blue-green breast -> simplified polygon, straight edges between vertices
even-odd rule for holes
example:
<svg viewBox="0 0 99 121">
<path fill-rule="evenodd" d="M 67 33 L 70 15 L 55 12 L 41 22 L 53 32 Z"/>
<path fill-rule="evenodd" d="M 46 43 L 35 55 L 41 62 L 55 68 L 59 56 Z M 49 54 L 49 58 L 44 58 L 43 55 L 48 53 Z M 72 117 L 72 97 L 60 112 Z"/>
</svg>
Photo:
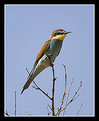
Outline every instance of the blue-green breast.
<svg viewBox="0 0 99 121">
<path fill-rule="evenodd" d="M 53 63 L 55 59 L 58 55 L 60 52 L 62 45 L 62 43 L 63 41 L 57 39 L 53 39 L 51 42 L 49 47 L 46 53 L 47 54 L 52 54 L 51 61 Z"/>
</svg>

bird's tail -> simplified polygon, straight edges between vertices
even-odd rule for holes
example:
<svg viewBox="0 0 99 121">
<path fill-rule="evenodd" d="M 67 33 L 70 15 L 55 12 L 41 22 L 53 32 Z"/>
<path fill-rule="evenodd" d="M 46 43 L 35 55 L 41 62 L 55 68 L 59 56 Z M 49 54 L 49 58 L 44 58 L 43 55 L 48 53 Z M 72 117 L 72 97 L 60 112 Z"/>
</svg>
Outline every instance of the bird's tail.
<svg viewBox="0 0 99 121">
<path fill-rule="evenodd" d="M 28 78 L 28 80 L 25 84 L 21 93 L 22 94 L 24 90 L 28 88 L 30 84 L 33 80 L 35 78 L 33 74 Z"/>
<path fill-rule="evenodd" d="M 43 65 L 41 65 L 35 69 L 36 70 L 31 72 L 33 73 L 30 74 L 28 79 L 24 86 L 22 91 L 21 94 L 22 94 L 24 90 L 28 88 L 30 84 L 37 75 L 47 67 Z"/>
</svg>

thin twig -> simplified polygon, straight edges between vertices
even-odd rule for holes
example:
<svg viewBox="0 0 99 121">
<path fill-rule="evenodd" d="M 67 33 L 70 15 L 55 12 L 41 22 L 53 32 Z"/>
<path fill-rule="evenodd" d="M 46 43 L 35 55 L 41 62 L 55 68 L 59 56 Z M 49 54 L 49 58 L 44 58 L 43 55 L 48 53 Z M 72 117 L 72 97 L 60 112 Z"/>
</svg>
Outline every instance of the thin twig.
<svg viewBox="0 0 99 121">
<path fill-rule="evenodd" d="M 82 85 L 82 81 L 80 81 L 80 85 L 72 98 L 74 99 L 74 98 L 77 94 Z"/>
<path fill-rule="evenodd" d="M 51 111 L 52 109 L 50 105 L 49 104 L 48 106 L 50 109 Z"/>
<path fill-rule="evenodd" d="M 50 113 L 47 106 L 48 117 L 49 116 L 51 112 Z"/>
<path fill-rule="evenodd" d="M 10 116 L 7 111 L 7 109 L 5 113 L 7 116 Z"/>
<path fill-rule="evenodd" d="M 63 63 L 65 74 L 65 86 L 64 90 L 63 97 L 61 101 L 60 107 L 58 109 L 57 113 L 55 114 L 59 115 L 60 113 L 61 108 L 62 110 L 62 105 L 63 105 L 66 93 L 66 89 L 67 81 L 66 68 L 66 67 Z"/>
<path fill-rule="evenodd" d="M 34 81 L 33 82 L 35 86 L 32 86 L 33 88 L 40 91 L 45 95 L 51 100 L 53 99 L 49 96 L 48 95 L 48 94 L 43 91 Z M 30 77 L 30 74 L 27 68 L 26 69 L 26 70 L 28 73 Z"/>
<path fill-rule="evenodd" d="M 54 116 L 55 115 L 54 108 L 54 98 L 55 84 L 55 79 L 56 81 L 54 69 L 54 64 L 51 63 L 51 56 L 53 55 L 47 55 L 47 58 L 48 56 L 50 63 L 51 68 L 52 67 L 53 78 L 53 82 L 52 93 L 52 97 L 48 96 L 48 94 L 43 91 L 33 80 L 33 82 L 35 86 L 32 86 L 34 89 L 39 90 L 51 100 L 52 100 L 52 115 Z M 30 77 L 30 74 L 27 68 L 26 69 L 26 70 L 28 73 Z"/>
<path fill-rule="evenodd" d="M 55 85 L 55 79 L 56 81 L 54 70 L 54 64 L 51 64 L 53 75 L 53 82 L 52 95 L 52 115 L 54 116 L 55 115 L 54 108 L 54 97 Z"/>
<path fill-rule="evenodd" d="M 27 110 L 26 112 L 27 114 L 32 117 L 32 116 Z"/>
<path fill-rule="evenodd" d="M 69 97 L 70 90 L 73 82 L 74 81 L 74 77 L 71 82 L 70 86 L 68 90 L 67 96 L 66 103 L 67 104 Z"/>
<path fill-rule="evenodd" d="M 15 92 L 15 117 L 16 115 L 16 90 Z"/>
<path fill-rule="evenodd" d="M 52 94 L 52 115 L 55 116 L 54 105 L 54 98 L 55 86 L 55 82 L 56 78 L 55 78 L 54 65 L 51 61 L 51 58 L 52 54 L 48 54 L 50 55 L 47 55 L 48 59 L 49 59 L 50 65 L 52 68 L 53 77 L 53 81 Z"/>
<path fill-rule="evenodd" d="M 81 88 L 82 85 L 82 82 L 80 82 L 80 85 L 75 93 L 69 102 L 65 106 L 62 110 L 65 110 L 67 106 L 72 102 L 80 95 L 76 96 L 79 90 Z M 76 97 L 75 97 L 76 96 Z"/>
<path fill-rule="evenodd" d="M 74 80 L 74 77 L 71 82 L 70 86 L 68 90 L 66 101 L 66 105 L 65 103 L 66 106 L 69 98 L 69 95 L 72 84 Z M 65 111 L 64 109 L 63 115 L 64 115 Z M 65 107 L 65 109 L 66 109 L 66 108 Z"/>
<path fill-rule="evenodd" d="M 83 104 L 82 102 L 80 106 L 80 107 L 77 113 L 76 112 L 76 117 L 78 115 L 80 111 Z"/>
<path fill-rule="evenodd" d="M 77 95 L 77 94 L 82 85 L 82 82 L 80 82 L 80 85 L 75 93 L 72 98 L 70 99 L 70 101 L 64 106 L 65 107 L 60 110 L 60 112 L 64 111 L 71 102 L 73 102 L 74 100 L 77 99 L 78 96 L 79 96 L 79 94 Z M 56 115 L 58 114 L 56 113 Z M 77 95 L 77 96 L 76 95 Z"/>
<path fill-rule="evenodd" d="M 35 86 L 32 86 L 33 88 L 40 91 L 45 95 L 51 100 L 52 100 L 52 115 L 54 116 L 55 115 L 54 110 L 54 97 L 55 83 L 55 79 L 56 81 L 54 70 L 54 64 L 51 63 L 51 59 L 49 55 L 48 57 L 50 61 L 50 66 L 52 67 L 53 77 L 53 82 L 52 95 L 52 99 L 49 95 L 48 97 L 48 94 L 43 91 L 33 80 L 33 82 Z M 30 74 L 27 68 L 26 69 L 30 77 Z"/>
<path fill-rule="evenodd" d="M 27 68 L 26 69 L 26 70 L 30 77 L 30 74 Z"/>
<path fill-rule="evenodd" d="M 66 71 L 66 67 L 63 63 L 65 74 L 65 86 L 63 96 L 61 103 L 60 108 L 62 108 L 63 102 L 65 98 L 66 91 L 67 79 Z"/>
<path fill-rule="evenodd" d="M 52 100 L 52 98 L 40 88 L 34 81 L 32 82 L 36 85 L 31 87 L 36 88 L 35 89 L 40 91 L 45 95 L 51 100 Z M 35 86 L 36 86 L 37 87 L 35 87 Z"/>
</svg>

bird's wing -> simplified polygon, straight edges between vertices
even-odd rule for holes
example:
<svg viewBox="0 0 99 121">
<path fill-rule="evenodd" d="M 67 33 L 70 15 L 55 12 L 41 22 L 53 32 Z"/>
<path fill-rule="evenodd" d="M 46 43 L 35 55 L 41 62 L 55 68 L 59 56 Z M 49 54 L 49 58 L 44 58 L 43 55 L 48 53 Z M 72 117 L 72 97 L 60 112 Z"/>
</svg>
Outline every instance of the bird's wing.
<svg viewBox="0 0 99 121">
<path fill-rule="evenodd" d="M 38 55 L 34 64 L 34 66 L 32 70 L 29 75 L 27 80 L 28 80 L 25 84 L 21 93 L 22 94 L 24 90 L 28 88 L 30 84 L 35 77 L 33 76 L 33 72 L 37 63 L 44 54 L 48 48 L 50 44 L 51 40 L 49 40 L 45 42 L 40 51 Z"/>
<path fill-rule="evenodd" d="M 37 63 L 44 54 L 48 48 L 50 44 L 51 40 L 49 38 L 49 40 L 45 42 L 37 56 L 36 60 L 34 65 L 38 64 Z"/>
<path fill-rule="evenodd" d="M 31 75 L 32 75 L 38 62 L 40 59 L 44 54 L 48 48 L 50 44 L 51 40 L 49 38 L 49 40 L 45 42 L 37 56 L 37 57 L 32 70 L 31 71 L 29 76 L 28 77 L 29 80 L 30 76 Z"/>
</svg>

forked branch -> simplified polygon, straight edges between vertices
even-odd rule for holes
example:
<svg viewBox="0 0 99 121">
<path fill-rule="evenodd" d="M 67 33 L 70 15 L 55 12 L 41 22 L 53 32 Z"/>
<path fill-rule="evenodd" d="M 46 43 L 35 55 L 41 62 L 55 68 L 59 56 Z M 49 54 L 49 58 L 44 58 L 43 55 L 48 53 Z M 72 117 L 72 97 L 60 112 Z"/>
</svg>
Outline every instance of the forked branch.
<svg viewBox="0 0 99 121">
<path fill-rule="evenodd" d="M 74 77 L 72 80 L 69 87 L 67 94 L 67 97 L 66 94 L 67 78 L 66 69 L 65 65 L 62 66 L 64 66 L 65 76 L 65 84 L 64 91 L 60 106 L 59 107 L 57 112 L 56 113 L 55 115 L 54 99 L 55 85 L 55 79 L 56 81 L 54 69 L 54 64 L 51 63 L 50 56 L 48 56 L 48 57 L 50 61 L 50 65 L 52 69 L 53 77 L 53 82 L 52 93 L 52 97 L 51 97 L 44 91 L 33 81 L 33 82 L 35 86 L 32 86 L 33 88 L 40 91 L 47 97 L 52 101 L 52 107 L 51 105 L 50 109 L 52 112 L 52 116 L 55 116 L 60 115 L 61 112 L 63 112 L 63 116 L 68 105 L 72 102 L 79 96 L 78 92 L 80 89 L 82 85 L 82 81 L 81 80 L 80 85 L 76 91 L 73 96 L 69 101 L 70 102 L 68 102 L 70 90 L 73 82 L 74 81 Z M 51 112 L 50 113 L 47 106 L 47 111 L 49 116 Z M 65 100 L 65 96 L 66 98 L 65 106 L 63 106 Z M 26 69 L 27 71 L 30 76 L 29 70 L 28 72 L 27 68 L 26 67 Z M 77 116 L 79 112 L 81 108 L 81 106 L 79 110 L 77 113 Z"/>
<path fill-rule="evenodd" d="M 51 63 L 51 55 L 48 55 L 49 61 L 50 61 L 50 65 L 52 68 L 53 78 L 53 82 L 52 93 L 52 97 L 51 97 L 45 92 L 33 81 L 33 82 L 35 86 L 32 86 L 33 88 L 40 91 L 49 98 L 52 102 L 52 109 L 51 107 L 52 111 L 52 115 L 55 116 L 54 105 L 54 99 L 55 85 L 55 79 L 56 81 L 54 69 L 54 64 Z M 30 75 L 30 74 L 27 68 L 26 69 L 27 71 L 29 75 Z"/>
<path fill-rule="evenodd" d="M 33 81 L 33 82 L 35 86 L 32 86 L 33 88 L 40 91 L 51 100 L 53 99 L 44 91 Z M 29 76 L 30 74 L 27 68 L 26 69 L 26 71 L 28 72 Z"/>
<path fill-rule="evenodd" d="M 55 114 L 56 115 L 57 115 L 61 112 L 64 111 L 63 114 L 63 116 L 68 105 L 72 102 L 79 96 L 78 92 L 80 89 L 82 85 L 82 81 L 81 80 L 80 85 L 77 90 L 74 94 L 73 96 L 67 104 L 67 100 L 66 99 L 66 104 L 65 105 L 60 111 Z M 67 93 L 67 99 L 68 97 L 69 93 L 68 95 Z M 72 79 L 72 81 L 71 84 L 73 81 Z M 69 90 L 71 87 L 70 85 L 70 87 Z M 77 94 L 78 94 L 78 95 L 77 96 Z"/>
</svg>

